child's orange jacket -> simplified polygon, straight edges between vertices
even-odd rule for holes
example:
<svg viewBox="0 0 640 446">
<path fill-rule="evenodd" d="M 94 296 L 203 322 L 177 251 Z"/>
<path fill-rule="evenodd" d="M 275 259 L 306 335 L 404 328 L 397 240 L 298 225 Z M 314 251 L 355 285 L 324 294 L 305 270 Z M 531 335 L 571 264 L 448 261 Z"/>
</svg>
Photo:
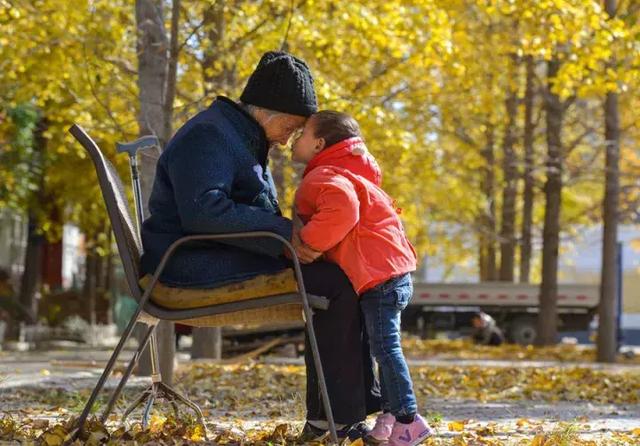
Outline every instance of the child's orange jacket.
<svg viewBox="0 0 640 446">
<path fill-rule="evenodd" d="M 376 161 L 368 152 L 362 138 L 349 138 L 322 151 L 311 160 L 306 169 L 295 197 L 296 211 L 305 224 L 300 233 L 301 240 L 315 250 L 324 252 L 327 260 L 338 264 L 349 278 L 355 290 L 359 294 L 394 277 L 416 270 L 416 252 L 406 237 L 393 200 L 380 188 L 381 173 Z"/>
</svg>

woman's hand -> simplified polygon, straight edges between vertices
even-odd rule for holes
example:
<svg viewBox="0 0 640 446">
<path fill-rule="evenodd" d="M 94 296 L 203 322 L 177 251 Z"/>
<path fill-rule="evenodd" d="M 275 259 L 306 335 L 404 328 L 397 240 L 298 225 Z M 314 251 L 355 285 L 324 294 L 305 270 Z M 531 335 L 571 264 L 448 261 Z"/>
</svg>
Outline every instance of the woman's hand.
<svg viewBox="0 0 640 446">
<path fill-rule="evenodd" d="M 323 253 L 315 250 L 302 242 L 299 236 L 299 231 L 294 230 L 292 237 L 292 244 L 295 251 L 301 263 L 306 264 L 312 263 L 317 259 L 322 256 Z"/>
</svg>

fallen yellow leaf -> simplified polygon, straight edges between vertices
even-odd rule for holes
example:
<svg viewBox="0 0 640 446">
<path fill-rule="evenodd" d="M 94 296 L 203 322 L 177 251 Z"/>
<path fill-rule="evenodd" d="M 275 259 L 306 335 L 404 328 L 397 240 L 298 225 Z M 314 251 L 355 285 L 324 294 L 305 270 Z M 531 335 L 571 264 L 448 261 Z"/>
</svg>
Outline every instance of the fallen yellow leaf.
<svg viewBox="0 0 640 446">
<path fill-rule="evenodd" d="M 545 435 L 543 434 L 537 434 L 533 439 L 531 443 L 531 446 L 546 446 L 547 444 L 547 439 Z"/>
<path fill-rule="evenodd" d="M 460 432 L 464 430 L 466 422 L 464 421 L 453 421 L 448 424 L 448 429 L 451 431 Z"/>
<path fill-rule="evenodd" d="M 66 438 L 67 434 L 64 428 L 60 425 L 56 425 L 53 429 L 44 433 L 41 438 L 46 446 L 58 446 L 63 444 Z"/>
<path fill-rule="evenodd" d="M 194 426 L 193 431 L 192 431 L 190 436 L 188 437 L 193 441 L 203 441 L 204 439 L 204 430 L 202 426 L 203 425 L 197 424 L 199 425 Z"/>
<path fill-rule="evenodd" d="M 60 437 L 59 436 L 52 433 L 45 433 L 42 438 L 46 446 L 58 446 L 63 444 L 64 438 Z"/>
<path fill-rule="evenodd" d="M 163 431 L 164 425 L 167 420 L 167 418 L 163 416 L 155 414 L 154 414 L 150 416 L 149 425 L 149 430 L 154 433 L 161 432 Z"/>
</svg>

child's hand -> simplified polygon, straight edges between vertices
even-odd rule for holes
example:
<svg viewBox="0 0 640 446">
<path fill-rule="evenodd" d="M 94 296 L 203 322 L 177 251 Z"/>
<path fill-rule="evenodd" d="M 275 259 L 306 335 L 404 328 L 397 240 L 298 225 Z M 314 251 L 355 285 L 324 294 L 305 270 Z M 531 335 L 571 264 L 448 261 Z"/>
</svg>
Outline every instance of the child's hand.
<svg viewBox="0 0 640 446">
<path fill-rule="evenodd" d="M 296 253 L 301 262 L 301 263 L 305 264 L 312 263 L 323 255 L 323 253 L 319 251 L 316 251 L 304 244 L 303 244 L 296 249 Z"/>
<path fill-rule="evenodd" d="M 297 231 L 294 231 L 292 238 L 292 244 L 295 251 L 301 263 L 306 264 L 311 263 L 317 259 L 322 256 L 322 252 L 313 249 L 307 245 L 302 242 Z"/>
</svg>

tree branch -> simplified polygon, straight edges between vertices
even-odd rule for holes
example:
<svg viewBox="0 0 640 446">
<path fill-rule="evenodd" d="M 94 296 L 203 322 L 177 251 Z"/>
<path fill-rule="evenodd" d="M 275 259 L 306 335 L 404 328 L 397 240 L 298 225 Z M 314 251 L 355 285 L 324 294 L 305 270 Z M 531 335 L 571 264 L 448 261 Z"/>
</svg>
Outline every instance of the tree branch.
<svg viewBox="0 0 640 446">
<path fill-rule="evenodd" d="M 179 53 L 186 46 L 191 38 L 203 27 L 208 24 L 208 20 L 206 18 L 208 16 L 207 13 L 211 11 L 216 5 L 215 0 L 205 11 L 203 14 L 205 18 L 199 23 L 192 29 L 190 33 L 179 46 L 178 51 Z"/>
<path fill-rule="evenodd" d="M 295 0 L 291 0 L 291 4 L 290 8 L 289 17 L 286 30 L 282 41 L 280 49 L 283 51 L 286 51 L 288 46 L 287 41 L 293 19 L 295 7 Z"/>
<path fill-rule="evenodd" d="M 133 76 L 137 76 L 138 72 L 134 67 L 129 61 L 111 56 L 105 56 L 103 60 L 117 67 L 127 74 Z"/>
<path fill-rule="evenodd" d="M 570 143 L 565 146 L 565 152 L 564 156 L 565 158 L 571 154 L 573 150 L 575 150 L 586 137 L 596 132 L 596 129 L 593 127 L 586 127 L 584 131 L 570 142 Z"/>
</svg>

